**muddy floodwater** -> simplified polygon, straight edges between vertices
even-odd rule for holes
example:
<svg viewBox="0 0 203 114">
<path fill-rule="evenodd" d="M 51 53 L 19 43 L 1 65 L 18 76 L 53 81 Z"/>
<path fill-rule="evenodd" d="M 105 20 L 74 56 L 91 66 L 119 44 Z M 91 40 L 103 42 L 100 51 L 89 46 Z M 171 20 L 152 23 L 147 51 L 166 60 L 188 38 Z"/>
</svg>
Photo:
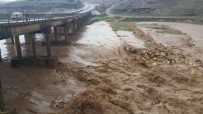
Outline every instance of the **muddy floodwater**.
<svg viewBox="0 0 203 114">
<path fill-rule="evenodd" d="M 15 108 L 19 114 L 149 114 L 201 114 L 203 111 L 203 68 L 200 66 L 194 66 L 182 64 L 175 64 L 171 65 L 165 64 L 149 64 L 142 61 L 144 55 L 138 55 L 138 50 L 146 50 L 149 48 L 145 41 L 135 36 L 135 33 L 128 31 L 113 31 L 113 30 L 108 22 L 97 22 L 87 26 L 76 35 L 70 35 L 69 39 L 72 43 L 69 45 L 51 46 L 53 56 L 58 56 L 59 60 L 57 68 L 53 69 L 26 66 L 22 66 L 17 68 L 11 68 L 10 63 L 10 59 L 16 56 L 15 50 L 15 46 L 11 44 L 5 44 L 5 41 L 0 41 L 0 46 L 2 50 L 3 63 L 0 63 L 0 75 L 3 85 L 4 95 L 7 109 L 11 110 Z M 165 33 L 161 34 L 147 28 L 139 27 L 148 34 L 151 34 L 157 42 L 161 43 L 172 48 L 174 43 L 168 44 L 169 40 L 166 36 L 164 40 L 158 40 L 157 34 L 164 36 Z M 46 47 L 41 45 L 41 44 L 44 39 L 42 34 L 36 35 L 37 49 L 37 55 L 46 55 Z M 23 51 L 23 55 L 27 56 L 31 55 L 30 44 L 25 43 L 22 35 L 21 40 L 21 47 Z M 183 36 L 170 37 L 176 42 L 180 40 L 175 37 L 179 37 L 183 38 Z M 195 35 L 195 39 L 201 40 L 201 34 Z M 181 29 L 180 24 L 177 28 L 185 32 L 187 32 L 185 29 Z M 190 29 L 187 34 L 193 36 Z"/>
<path fill-rule="evenodd" d="M 23 66 L 15 69 L 10 67 L 9 61 L 12 57 L 16 56 L 15 50 L 15 46 L 11 44 L 6 44 L 5 39 L 1 42 L 2 55 L 4 63 L 0 64 L 0 71 L 2 82 L 4 86 L 6 103 L 8 108 L 11 109 L 17 108 L 21 113 L 21 114 L 44 113 L 59 112 L 60 110 L 56 108 L 62 102 L 68 102 L 73 96 L 78 94 L 86 89 L 84 83 L 80 82 L 73 77 L 68 75 L 64 76 L 57 72 L 57 70 L 54 70 L 42 68 L 28 67 Z M 100 22 L 86 27 L 78 34 L 74 36 L 70 36 L 70 40 L 72 41 L 71 45 L 63 46 L 52 46 L 53 54 L 59 57 L 59 64 L 62 63 L 69 67 L 78 67 L 90 65 L 94 65 L 98 66 L 100 60 L 109 60 L 123 56 L 127 56 L 126 55 L 121 46 L 127 43 L 139 47 L 144 48 L 144 42 L 140 40 L 135 38 L 132 33 L 128 32 L 121 31 L 116 34 L 109 25 L 108 23 L 104 22 Z M 41 43 L 43 40 L 43 35 L 39 33 L 36 37 L 37 47 L 37 51 L 38 55 L 46 55 L 46 47 L 42 46 Z M 28 56 L 31 55 L 30 44 L 25 44 L 24 35 L 20 37 L 21 42 L 21 46 L 24 56 Z"/>
</svg>

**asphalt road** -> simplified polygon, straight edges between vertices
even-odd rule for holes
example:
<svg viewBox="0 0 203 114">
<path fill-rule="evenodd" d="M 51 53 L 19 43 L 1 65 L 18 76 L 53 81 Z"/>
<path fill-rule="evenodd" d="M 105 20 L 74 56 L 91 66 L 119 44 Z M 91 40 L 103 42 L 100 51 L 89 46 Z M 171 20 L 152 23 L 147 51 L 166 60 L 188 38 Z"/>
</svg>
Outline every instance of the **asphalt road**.
<svg viewBox="0 0 203 114">
<path fill-rule="evenodd" d="M 69 12 L 64 12 L 67 13 L 77 13 L 78 14 L 87 12 L 93 9 L 94 9 L 94 5 L 92 4 L 90 4 L 84 3 L 84 7 L 76 10 L 73 10 Z M 11 23 L 16 23 L 23 22 L 27 22 L 25 20 L 13 21 L 11 18 L 8 22 L 8 20 L 0 20 L 0 24 Z M 32 18 L 28 21 L 34 21 L 45 20 L 45 18 L 41 18 L 37 19 L 39 18 L 36 19 Z"/>
</svg>

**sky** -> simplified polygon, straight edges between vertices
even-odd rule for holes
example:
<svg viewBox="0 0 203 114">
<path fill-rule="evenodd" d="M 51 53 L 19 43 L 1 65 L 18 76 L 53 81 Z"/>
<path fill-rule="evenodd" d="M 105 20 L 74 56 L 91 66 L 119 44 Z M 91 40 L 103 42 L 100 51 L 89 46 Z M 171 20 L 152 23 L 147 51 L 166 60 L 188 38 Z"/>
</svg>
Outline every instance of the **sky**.
<svg viewBox="0 0 203 114">
<path fill-rule="evenodd" d="M 15 1 L 17 0 L 0 0 L 0 2 L 8 2 Z"/>
</svg>

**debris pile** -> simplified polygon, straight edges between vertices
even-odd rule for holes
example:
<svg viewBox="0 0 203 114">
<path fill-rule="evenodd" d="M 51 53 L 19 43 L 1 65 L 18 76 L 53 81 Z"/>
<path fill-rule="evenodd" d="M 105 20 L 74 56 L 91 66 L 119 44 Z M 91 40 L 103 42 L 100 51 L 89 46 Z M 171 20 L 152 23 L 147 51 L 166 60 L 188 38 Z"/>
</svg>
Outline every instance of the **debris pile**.
<svg viewBox="0 0 203 114">
<path fill-rule="evenodd" d="M 141 49 L 135 48 L 131 46 L 125 46 L 125 50 L 127 50 L 127 51 L 135 54 L 137 60 L 141 60 L 145 62 L 145 63 L 152 64 L 156 65 L 165 63 L 170 64 L 183 64 L 194 65 L 194 64 L 193 60 L 189 61 L 191 60 L 186 59 L 186 56 L 180 52 L 179 52 L 176 50 L 170 50 L 167 48 L 161 45 L 156 45 L 151 48 Z M 200 60 L 199 62 L 201 63 Z"/>
<path fill-rule="evenodd" d="M 131 53 L 134 53 L 136 57 L 134 57 L 138 60 L 141 60 L 146 63 L 149 64 L 157 65 L 160 64 L 179 64 L 196 65 L 201 64 L 201 60 L 196 60 L 193 58 L 187 58 L 180 50 L 176 49 L 170 49 L 167 47 L 166 47 L 159 43 L 157 43 L 153 40 L 152 36 L 145 33 L 134 25 L 130 24 L 129 26 L 132 28 L 133 32 L 136 36 L 137 37 L 144 41 L 146 45 L 146 48 L 144 49 L 139 49 L 129 45 L 125 46 L 125 50 L 126 50 Z"/>
</svg>

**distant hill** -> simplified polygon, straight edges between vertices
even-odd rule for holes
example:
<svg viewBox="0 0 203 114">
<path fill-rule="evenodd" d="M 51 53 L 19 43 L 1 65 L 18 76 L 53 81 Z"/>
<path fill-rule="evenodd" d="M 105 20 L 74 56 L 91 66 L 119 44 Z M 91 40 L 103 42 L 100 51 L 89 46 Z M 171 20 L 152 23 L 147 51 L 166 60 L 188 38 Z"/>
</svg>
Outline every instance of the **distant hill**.
<svg viewBox="0 0 203 114">
<path fill-rule="evenodd" d="M 74 9 L 81 8 L 83 4 L 82 3 L 81 1 L 77 0 L 22 0 L 24 1 L 19 1 L 7 3 L 3 5 L 0 5 L 0 13 L 4 12 L 11 12 L 18 11 L 22 12 L 22 11 L 26 10 L 32 13 L 36 13 L 51 12 L 62 12 L 69 9 Z"/>
<path fill-rule="evenodd" d="M 82 0 L 85 1 L 89 3 L 95 3 L 108 2 L 117 2 L 121 0 Z"/>
<path fill-rule="evenodd" d="M 122 0 L 122 1 L 115 5 L 115 6 L 112 11 L 113 13 L 124 14 L 129 14 L 146 15 L 182 15 L 186 16 L 197 15 L 203 15 L 203 0 Z"/>
</svg>

